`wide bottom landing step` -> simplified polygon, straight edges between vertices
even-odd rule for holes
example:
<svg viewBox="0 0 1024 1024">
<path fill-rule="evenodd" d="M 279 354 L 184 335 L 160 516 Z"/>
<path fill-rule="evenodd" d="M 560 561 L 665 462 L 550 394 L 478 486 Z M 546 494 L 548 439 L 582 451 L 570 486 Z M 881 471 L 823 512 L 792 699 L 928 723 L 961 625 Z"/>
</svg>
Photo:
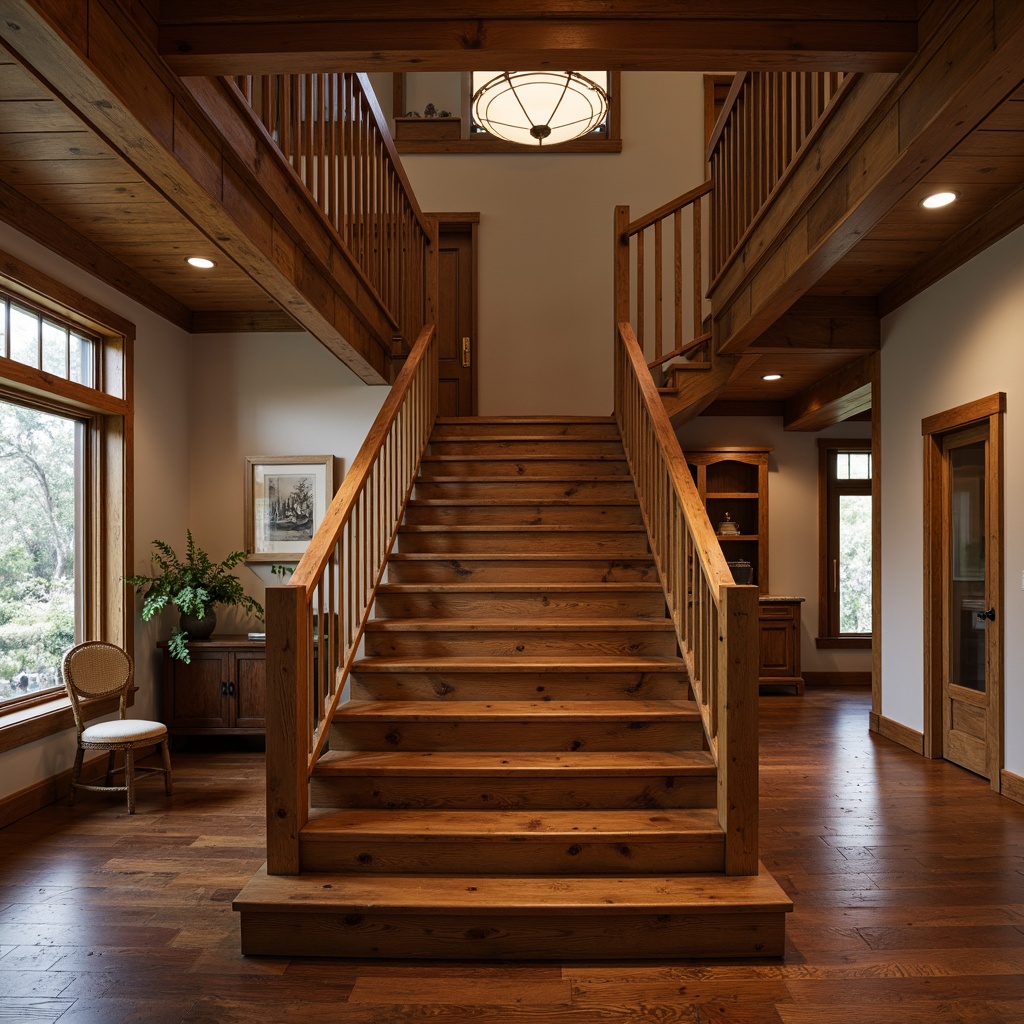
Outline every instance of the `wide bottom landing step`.
<svg viewBox="0 0 1024 1024">
<path fill-rule="evenodd" d="M 791 901 L 762 865 L 758 876 L 690 875 L 636 878 L 601 877 L 384 875 L 313 873 L 296 876 L 270 876 L 263 867 L 237 896 L 232 907 L 241 914 L 242 952 L 246 955 L 421 958 L 428 959 L 575 959 L 612 960 L 649 958 L 778 957 L 784 954 L 785 915 L 793 909 Z"/>
</svg>

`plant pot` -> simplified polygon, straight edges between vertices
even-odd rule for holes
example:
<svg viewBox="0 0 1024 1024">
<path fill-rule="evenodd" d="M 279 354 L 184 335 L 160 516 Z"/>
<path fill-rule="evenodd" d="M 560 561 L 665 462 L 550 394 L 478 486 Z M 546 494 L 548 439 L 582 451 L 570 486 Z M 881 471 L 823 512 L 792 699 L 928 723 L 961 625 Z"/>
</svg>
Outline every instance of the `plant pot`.
<svg viewBox="0 0 1024 1024">
<path fill-rule="evenodd" d="M 179 628 L 188 635 L 188 640 L 205 640 L 211 636 L 216 626 L 217 617 L 215 612 L 211 607 L 203 618 L 198 618 L 181 612 L 179 620 Z"/>
</svg>

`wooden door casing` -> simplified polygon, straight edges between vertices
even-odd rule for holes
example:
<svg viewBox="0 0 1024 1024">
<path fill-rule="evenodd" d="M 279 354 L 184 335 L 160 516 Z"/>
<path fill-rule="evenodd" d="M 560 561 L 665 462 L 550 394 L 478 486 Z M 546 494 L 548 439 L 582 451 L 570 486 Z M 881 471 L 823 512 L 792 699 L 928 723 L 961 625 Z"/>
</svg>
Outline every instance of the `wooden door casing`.
<svg viewBox="0 0 1024 1024">
<path fill-rule="evenodd" d="M 438 321 L 439 371 L 438 414 L 443 417 L 477 415 L 476 368 L 478 354 L 476 276 L 476 258 L 477 214 L 438 214 L 439 232 L 438 260 L 439 302 Z M 464 339 L 468 339 L 468 360 L 464 359 Z"/>
</svg>

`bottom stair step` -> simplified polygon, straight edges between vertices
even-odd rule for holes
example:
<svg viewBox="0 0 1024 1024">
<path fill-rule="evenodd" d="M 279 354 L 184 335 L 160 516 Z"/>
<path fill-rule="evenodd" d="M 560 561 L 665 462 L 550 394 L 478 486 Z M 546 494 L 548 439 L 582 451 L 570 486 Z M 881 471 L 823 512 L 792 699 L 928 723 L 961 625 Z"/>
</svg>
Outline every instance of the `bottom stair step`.
<svg viewBox="0 0 1024 1024">
<path fill-rule="evenodd" d="M 793 904 L 763 866 L 757 876 L 690 875 L 663 877 L 557 877 L 364 875 L 313 873 L 296 876 L 270 876 L 261 868 L 236 898 L 232 907 L 241 914 L 242 952 L 246 955 L 487 959 L 600 959 L 742 957 L 778 957 L 784 953 L 784 921 Z"/>
</svg>

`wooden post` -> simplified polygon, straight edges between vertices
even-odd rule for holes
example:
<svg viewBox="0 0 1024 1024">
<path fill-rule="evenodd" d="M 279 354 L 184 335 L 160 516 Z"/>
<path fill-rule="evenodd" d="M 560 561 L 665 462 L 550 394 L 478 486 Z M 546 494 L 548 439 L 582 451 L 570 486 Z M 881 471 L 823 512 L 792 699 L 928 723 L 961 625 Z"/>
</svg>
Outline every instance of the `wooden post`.
<svg viewBox="0 0 1024 1024">
<path fill-rule="evenodd" d="M 299 874 L 299 832 L 308 819 L 308 764 L 309 696 L 308 692 L 309 622 L 304 586 L 284 585 L 268 588 L 266 594 L 267 655 L 266 736 L 267 851 L 269 874 Z"/>
<path fill-rule="evenodd" d="M 718 804 L 719 820 L 725 832 L 725 872 L 731 875 L 757 875 L 759 866 L 758 845 L 758 693 L 758 589 L 753 586 L 725 585 L 720 590 L 718 653 Z"/>
<path fill-rule="evenodd" d="M 618 324 L 630 322 L 630 290 L 629 239 L 624 237 L 629 222 L 629 206 L 616 206 L 614 217 L 615 234 L 614 251 L 614 302 L 616 333 Z"/>
<path fill-rule="evenodd" d="M 430 234 L 425 257 L 425 262 L 426 320 L 424 326 L 431 324 L 438 325 L 439 309 L 439 223 L 437 217 L 427 218 L 430 228 Z"/>
</svg>

